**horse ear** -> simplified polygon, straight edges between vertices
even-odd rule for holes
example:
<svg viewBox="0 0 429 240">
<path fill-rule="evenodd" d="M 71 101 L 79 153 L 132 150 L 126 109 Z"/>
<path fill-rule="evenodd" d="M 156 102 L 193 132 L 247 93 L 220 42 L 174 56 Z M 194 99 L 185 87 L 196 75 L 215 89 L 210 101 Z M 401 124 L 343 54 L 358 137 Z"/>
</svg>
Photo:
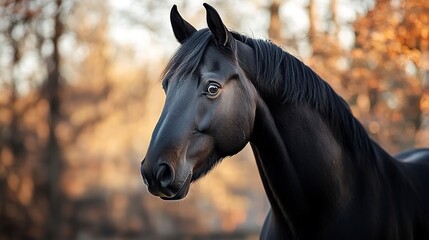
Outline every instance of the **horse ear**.
<svg viewBox="0 0 429 240">
<path fill-rule="evenodd" d="M 232 39 L 231 33 L 228 30 L 223 23 L 221 18 L 217 11 L 211 6 L 209 4 L 205 3 L 203 4 L 206 9 L 207 15 L 207 23 L 210 30 L 215 37 L 218 42 L 225 46 L 229 40 L 230 39 Z"/>
<path fill-rule="evenodd" d="M 182 18 L 177 9 L 177 5 L 173 5 L 173 6 L 170 13 L 170 19 L 174 34 L 177 40 L 182 44 L 189 37 L 195 32 L 197 31 L 193 26 Z"/>
</svg>

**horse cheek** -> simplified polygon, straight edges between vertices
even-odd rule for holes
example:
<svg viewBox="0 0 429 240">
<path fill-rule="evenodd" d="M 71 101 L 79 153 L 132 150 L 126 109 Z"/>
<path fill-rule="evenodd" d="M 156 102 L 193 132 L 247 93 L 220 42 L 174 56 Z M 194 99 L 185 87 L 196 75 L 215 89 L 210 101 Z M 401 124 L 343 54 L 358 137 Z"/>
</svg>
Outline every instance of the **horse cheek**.
<svg viewBox="0 0 429 240">
<path fill-rule="evenodd" d="M 251 128 L 249 124 L 247 113 L 249 109 L 246 105 L 245 107 L 239 94 L 230 92 L 225 92 L 219 105 L 222 106 L 218 109 L 218 113 L 216 116 L 220 118 L 217 122 L 222 124 L 216 127 L 217 131 L 218 139 L 222 139 L 222 143 L 219 143 L 224 154 L 225 155 L 233 155 L 237 153 L 242 150 L 249 140 Z"/>
<path fill-rule="evenodd" d="M 209 101 L 211 100 L 203 100 L 198 106 L 196 110 L 195 118 L 195 122 L 196 128 L 200 131 L 204 133 L 209 133 L 213 121 L 214 115 L 216 111 L 216 106 L 215 106 L 210 102 Z"/>
</svg>

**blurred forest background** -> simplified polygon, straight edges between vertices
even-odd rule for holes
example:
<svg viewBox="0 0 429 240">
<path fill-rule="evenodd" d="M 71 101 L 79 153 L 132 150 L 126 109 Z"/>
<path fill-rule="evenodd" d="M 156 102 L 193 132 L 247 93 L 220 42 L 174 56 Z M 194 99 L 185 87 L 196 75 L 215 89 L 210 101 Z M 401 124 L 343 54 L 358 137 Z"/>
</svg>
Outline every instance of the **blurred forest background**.
<svg viewBox="0 0 429 240">
<path fill-rule="evenodd" d="M 0 0 L 0 239 L 256 239 L 269 206 L 262 188 L 252 155 L 248 149 L 223 163 L 192 187 L 190 196 L 180 202 L 166 202 L 150 195 L 144 186 L 139 171 L 139 166 L 148 146 L 150 136 L 161 110 L 164 98 L 160 83 L 161 72 L 177 45 L 170 28 L 169 12 L 172 5 L 177 4 L 183 17 L 199 28 L 206 26 L 204 9 L 201 1 L 181 0 L 174 1 L 122 0 Z M 227 26 L 254 37 L 270 39 L 305 62 L 323 77 L 349 103 L 354 114 L 364 125 L 371 136 L 392 154 L 414 146 L 429 146 L 429 1 L 425 0 L 236 0 L 232 1 L 206 0 L 220 11 Z"/>
</svg>

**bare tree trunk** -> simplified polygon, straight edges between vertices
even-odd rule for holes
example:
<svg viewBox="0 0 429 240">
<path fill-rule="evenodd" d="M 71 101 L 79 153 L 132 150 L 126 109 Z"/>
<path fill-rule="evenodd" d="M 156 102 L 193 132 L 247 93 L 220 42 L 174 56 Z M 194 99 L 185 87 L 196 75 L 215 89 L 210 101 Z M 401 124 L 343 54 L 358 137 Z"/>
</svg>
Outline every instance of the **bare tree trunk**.
<svg viewBox="0 0 429 240">
<path fill-rule="evenodd" d="M 309 27 L 308 36 L 310 45 L 313 49 L 313 53 L 314 51 L 315 45 L 316 29 L 315 25 L 316 25 L 315 21 L 316 21 L 315 11 L 315 7 L 314 0 L 309 0 L 308 7 L 307 7 L 309 19 Z"/>
<path fill-rule="evenodd" d="M 7 84 L 7 101 L 0 106 L 0 114 L 8 113 L 11 119 L 1 123 L 5 125 L 0 127 L 1 132 L 0 137 L 0 156 L 8 159 L 0 159 L 0 164 L 3 164 L 2 160 L 8 162 L 7 170 L 3 169 L 3 173 L 0 177 L 0 239 L 7 238 L 27 238 L 25 230 L 29 223 L 29 217 L 18 200 L 15 193 L 16 189 L 11 188 L 8 184 L 8 177 L 12 173 L 19 173 L 23 164 L 23 160 L 28 153 L 23 140 L 25 134 L 20 126 L 21 122 L 21 112 L 17 110 L 18 95 L 17 84 L 18 79 L 13 73 L 15 67 L 21 60 L 20 40 L 12 37 L 12 33 L 17 25 L 22 24 L 22 20 L 17 18 L 13 19 L 5 13 L 1 20 L 9 17 L 9 24 L 4 34 L 6 41 L 11 48 L 12 53 L 11 63 L 8 69 L 10 78 Z M 21 224 L 19 225 L 14 222 L 16 218 L 21 218 Z M 8 211 L 12 208 L 17 208 L 23 211 Z M 5 3 L 5 6 L 11 5 L 14 3 Z"/>
<path fill-rule="evenodd" d="M 277 44 L 281 44 L 281 22 L 279 14 L 279 9 L 281 4 L 281 0 L 272 0 L 272 2 L 270 6 L 270 21 L 268 33 L 270 40 Z"/>
<path fill-rule="evenodd" d="M 56 0 L 57 8 L 54 20 L 55 28 L 54 35 L 52 39 L 54 49 L 51 60 L 48 64 L 48 74 L 44 91 L 44 95 L 48 103 L 49 107 L 48 118 L 49 136 L 45 150 L 44 157 L 47 171 L 46 196 L 49 204 L 48 209 L 48 219 L 46 227 L 46 239 L 59 239 L 61 216 L 61 202 L 60 179 L 63 163 L 61 148 L 55 131 L 58 125 L 61 115 L 60 109 L 61 103 L 60 95 L 62 86 L 61 82 L 60 67 L 59 40 L 63 32 L 63 25 L 60 18 L 61 14 L 61 8 L 62 0 Z"/>
</svg>

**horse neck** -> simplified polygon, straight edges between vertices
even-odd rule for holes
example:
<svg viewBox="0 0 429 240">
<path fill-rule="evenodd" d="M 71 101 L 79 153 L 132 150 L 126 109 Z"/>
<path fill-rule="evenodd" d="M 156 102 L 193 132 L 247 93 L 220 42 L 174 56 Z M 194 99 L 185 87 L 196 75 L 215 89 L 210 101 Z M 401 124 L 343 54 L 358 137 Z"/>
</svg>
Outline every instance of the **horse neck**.
<svg viewBox="0 0 429 240">
<path fill-rule="evenodd" d="M 270 202 L 276 221 L 282 226 L 289 226 L 287 235 L 292 236 L 296 234 L 294 232 L 300 215 L 300 210 L 304 208 L 303 203 L 303 197 L 302 188 L 296 172 L 282 139 L 269 110 L 262 99 L 258 98 L 254 128 L 250 141 L 255 157 L 263 185 Z"/>
<path fill-rule="evenodd" d="M 356 221 L 365 221 L 384 214 L 386 209 L 386 203 L 392 195 L 399 189 L 403 189 L 404 185 L 400 179 L 404 176 L 396 162 L 375 143 L 374 148 L 377 159 L 369 159 L 375 161 L 380 160 L 381 167 L 377 168 L 369 166 L 365 167 L 356 160 L 354 155 L 344 148 L 321 114 L 308 104 L 268 104 L 263 100 L 259 98 L 257 108 L 253 134 L 250 140 L 264 187 L 272 207 L 274 228 L 285 239 L 311 239 L 317 234 L 335 224 L 350 212 L 354 212 L 367 209 L 372 209 L 357 215 Z M 390 180 L 394 181 L 393 186 Z"/>
<path fill-rule="evenodd" d="M 311 225 L 315 228 L 322 226 L 335 218 L 343 209 L 350 208 L 351 202 L 356 200 L 361 191 L 375 191 L 374 182 L 378 182 L 379 158 L 385 154 L 373 148 L 371 141 L 360 124 L 352 115 L 341 98 L 335 94 L 330 87 L 305 65 L 294 62 L 302 67 L 292 74 L 279 71 L 272 82 L 275 86 L 288 85 L 295 81 L 301 81 L 293 87 L 295 92 L 279 91 L 262 83 L 255 82 L 255 86 L 260 96 L 257 110 L 253 135 L 251 141 L 264 187 L 273 209 L 275 220 L 289 225 L 289 235 L 300 235 L 305 234 L 305 228 Z M 294 76 L 300 79 L 289 78 L 285 84 L 284 76 Z M 304 74 L 300 77 L 297 73 Z"/>
<path fill-rule="evenodd" d="M 240 65 L 257 90 L 259 96 L 253 135 L 251 141 L 262 180 L 273 210 L 275 219 L 289 224 L 289 235 L 296 234 L 310 224 L 322 226 L 334 218 L 341 209 L 350 208 L 362 199 L 358 196 L 380 196 L 381 182 L 387 183 L 386 170 L 398 177 L 399 167 L 393 158 L 371 141 L 363 127 L 353 116 L 344 100 L 333 91 L 330 86 L 308 67 L 296 58 L 268 42 L 242 37 L 238 38 L 238 59 Z M 378 199 L 365 199 L 369 202 L 381 201 Z"/>
<path fill-rule="evenodd" d="M 319 114 L 306 105 L 291 104 L 272 106 L 267 106 L 262 99 L 257 109 L 253 135 L 251 141 L 261 178 L 272 207 L 274 215 L 277 221 L 288 224 L 291 234 L 301 235 L 310 224 L 317 226 L 334 215 L 338 208 L 346 204 L 349 198 L 353 181 L 350 169 L 354 169 L 349 162 L 343 162 L 344 158 L 347 154 L 342 149 Z"/>
</svg>

